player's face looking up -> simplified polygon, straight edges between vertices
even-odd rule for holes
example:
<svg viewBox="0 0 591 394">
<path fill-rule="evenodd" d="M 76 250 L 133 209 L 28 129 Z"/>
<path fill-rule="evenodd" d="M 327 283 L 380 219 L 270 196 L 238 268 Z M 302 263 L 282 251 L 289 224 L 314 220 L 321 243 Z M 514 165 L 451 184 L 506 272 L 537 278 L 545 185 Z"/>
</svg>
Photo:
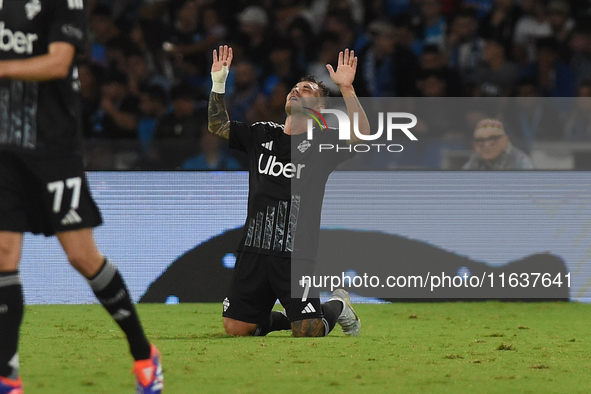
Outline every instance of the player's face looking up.
<svg viewBox="0 0 591 394">
<path fill-rule="evenodd" d="M 324 108 L 324 103 L 322 89 L 316 83 L 308 81 L 301 81 L 296 84 L 287 95 L 285 109 L 288 116 L 292 114 L 292 108 L 297 107 L 301 108 L 302 106 L 300 98 L 318 98 L 318 100 L 312 100 L 306 99 L 306 108 L 311 106 L 315 109 Z"/>
</svg>

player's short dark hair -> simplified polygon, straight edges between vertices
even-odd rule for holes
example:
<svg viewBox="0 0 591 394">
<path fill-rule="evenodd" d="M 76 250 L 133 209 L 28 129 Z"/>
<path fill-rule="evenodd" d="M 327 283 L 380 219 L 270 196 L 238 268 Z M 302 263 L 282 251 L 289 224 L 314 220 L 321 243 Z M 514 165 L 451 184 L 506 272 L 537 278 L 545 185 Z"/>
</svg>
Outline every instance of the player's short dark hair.
<svg viewBox="0 0 591 394">
<path fill-rule="evenodd" d="M 324 97 L 328 97 L 330 96 L 330 92 L 326 86 L 320 81 L 316 80 L 314 76 L 309 75 L 301 78 L 298 82 L 309 82 L 317 84 L 321 90 L 323 98 Z"/>
</svg>

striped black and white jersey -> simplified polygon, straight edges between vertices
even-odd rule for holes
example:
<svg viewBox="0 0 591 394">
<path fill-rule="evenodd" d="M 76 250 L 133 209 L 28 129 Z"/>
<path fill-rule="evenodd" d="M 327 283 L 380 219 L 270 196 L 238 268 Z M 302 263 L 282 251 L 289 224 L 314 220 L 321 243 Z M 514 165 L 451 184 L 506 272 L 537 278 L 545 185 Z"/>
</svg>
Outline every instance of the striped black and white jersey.
<svg viewBox="0 0 591 394">
<path fill-rule="evenodd" d="M 76 153 L 80 151 L 81 125 L 81 114 L 79 94 L 80 87 L 77 69 L 73 64 L 66 79 L 36 82 L 6 79 L 0 79 L 0 149 L 45 156 L 58 156 Z M 84 49 L 87 20 L 83 0 L 0 0 L 0 60 L 24 59 L 47 54 L 49 44 L 56 42 L 68 42 L 80 50 Z"/>
<path fill-rule="evenodd" d="M 313 139 L 308 139 L 306 133 L 291 136 L 284 133 L 284 125 L 268 122 L 257 122 L 250 126 L 233 121 L 230 130 L 230 147 L 244 152 L 248 155 L 249 181 L 248 213 L 242 238 L 238 250 L 311 260 L 315 260 L 317 252 L 322 206 L 326 183 L 331 172 L 342 162 L 350 158 L 354 153 L 347 151 L 320 151 L 319 144 L 336 144 L 338 140 L 338 131 L 331 129 L 324 129 L 315 133 Z"/>
</svg>

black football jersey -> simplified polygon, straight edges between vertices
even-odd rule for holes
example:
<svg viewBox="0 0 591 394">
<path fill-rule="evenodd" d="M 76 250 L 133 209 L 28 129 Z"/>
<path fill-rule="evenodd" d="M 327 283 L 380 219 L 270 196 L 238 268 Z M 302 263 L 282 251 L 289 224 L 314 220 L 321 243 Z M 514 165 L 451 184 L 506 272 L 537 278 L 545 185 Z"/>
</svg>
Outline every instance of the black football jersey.
<svg viewBox="0 0 591 394">
<path fill-rule="evenodd" d="M 240 122 L 232 121 L 230 131 L 230 147 L 244 152 L 248 155 L 249 181 L 248 213 L 242 238 L 238 250 L 250 251 L 300 259 L 315 260 L 317 252 L 322 206 L 326 183 L 331 172 L 342 162 L 355 155 L 347 150 L 335 151 L 319 151 L 319 144 L 338 144 L 338 131 L 331 129 L 323 129 L 319 132 L 314 132 L 314 139 L 307 139 L 307 133 L 291 136 L 284 133 L 284 125 L 268 122 L 257 122 L 250 126 Z"/>
<path fill-rule="evenodd" d="M 41 82 L 35 82 L 6 79 L 0 79 L 0 150 L 7 150 L 38 155 L 59 155 L 79 153 L 81 134 L 81 112 L 79 96 L 80 89 L 77 68 L 72 64 L 68 77 L 64 79 Z M 24 59 L 47 54 L 49 44 L 56 42 L 65 42 L 74 45 L 77 50 L 84 50 L 87 20 L 83 0 L 0 0 L 0 60 Z"/>
</svg>

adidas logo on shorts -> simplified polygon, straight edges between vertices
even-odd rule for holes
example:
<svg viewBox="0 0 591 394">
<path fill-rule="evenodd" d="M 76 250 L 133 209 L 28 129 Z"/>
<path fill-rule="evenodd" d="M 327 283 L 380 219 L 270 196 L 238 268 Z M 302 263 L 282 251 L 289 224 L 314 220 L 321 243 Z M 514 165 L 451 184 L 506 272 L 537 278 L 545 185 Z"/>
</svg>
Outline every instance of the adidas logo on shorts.
<svg viewBox="0 0 591 394">
<path fill-rule="evenodd" d="M 64 226 L 77 224 L 82 222 L 82 219 L 74 209 L 71 209 L 65 216 L 61 221 L 61 225 L 65 225 Z"/>
<path fill-rule="evenodd" d="M 304 309 L 303 309 L 301 313 L 303 314 L 317 312 L 311 303 L 308 303 Z"/>
</svg>

